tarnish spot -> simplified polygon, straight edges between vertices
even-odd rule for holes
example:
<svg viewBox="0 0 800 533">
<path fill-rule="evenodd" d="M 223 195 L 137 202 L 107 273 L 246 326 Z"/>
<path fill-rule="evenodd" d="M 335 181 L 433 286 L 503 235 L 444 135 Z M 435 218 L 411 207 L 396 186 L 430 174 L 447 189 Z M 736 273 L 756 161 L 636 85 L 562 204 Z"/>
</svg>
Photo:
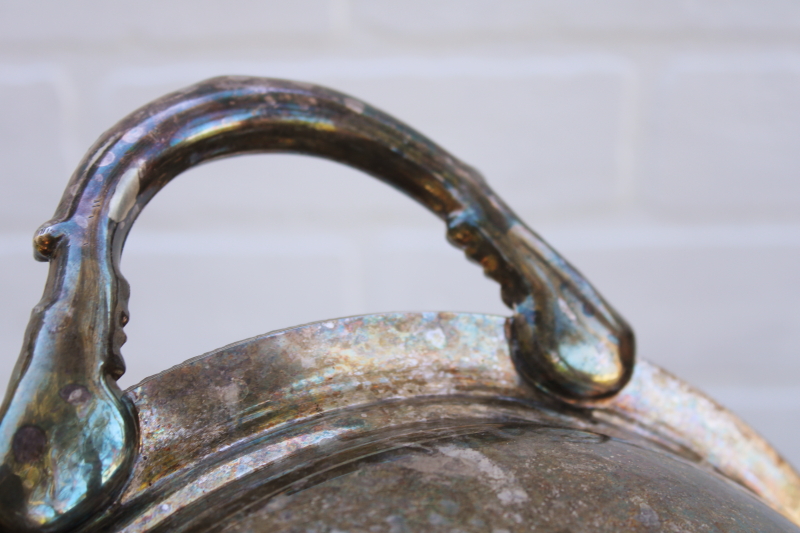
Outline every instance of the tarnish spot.
<svg viewBox="0 0 800 533">
<path fill-rule="evenodd" d="M 236 383 L 232 383 L 224 387 L 219 388 L 220 398 L 224 404 L 229 407 L 234 408 L 238 406 L 240 393 L 238 385 Z"/>
<path fill-rule="evenodd" d="M 139 190 L 140 185 L 139 180 L 140 168 L 137 166 L 126 171 L 120 179 L 117 185 L 113 196 L 110 202 L 109 213 L 109 217 L 116 222 L 123 220 L 127 215 L 135 203 Z"/>
<path fill-rule="evenodd" d="M 66 402 L 73 405 L 80 405 L 90 400 L 93 397 L 86 387 L 76 384 L 68 384 L 59 391 L 59 396 Z"/>
<path fill-rule="evenodd" d="M 446 344 L 446 337 L 444 333 L 441 328 L 435 328 L 435 329 L 427 331 L 424 335 L 427 342 L 435 348 L 440 349 L 444 348 Z"/>
<path fill-rule="evenodd" d="M 112 152 L 107 152 L 101 160 L 98 165 L 98 167 L 103 167 L 107 166 L 111 164 L 116 160 L 116 155 Z"/>
<path fill-rule="evenodd" d="M 639 512 L 636 516 L 636 520 L 648 528 L 654 528 L 658 529 L 661 525 L 659 516 L 655 510 L 646 503 L 642 502 L 639 505 Z"/>
<path fill-rule="evenodd" d="M 17 430 L 13 438 L 12 447 L 15 459 L 18 463 L 32 463 L 38 461 L 43 454 L 47 443 L 47 439 L 43 430 L 37 426 L 33 425 L 24 425 Z"/>
<path fill-rule="evenodd" d="M 528 494 L 517 481 L 513 473 L 503 469 L 477 450 L 450 445 L 438 446 L 438 451 L 449 457 L 462 461 L 468 468 L 488 481 L 502 505 L 516 505 L 521 504 L 529 500 Z"/>
<path fill-rule="evenodd" d="M 144 135 L 145 131 L 144 127 L 138 126 L 126 132 L 122 139 L 125 143 L 131 144 L 137 141 Z"/>
<path fill-rule="evenodd" d="M 80 227 L 84 229 L 88 227 L 89 223 L 88 219 L 85 217 L 81 215 L 76 215 L 73 217 L 73 221 Z"/>
<path fill-rule="evenodd" d="M 445 445 L 435 448 L 442 455 L 436 454 L 415 456 L 400 464 L 404 467 L 428 474 L 450 477 L 468 477 L 481 480 L 491 488 L 501 505 L 518 505 L 528 501 L 529 497 L 527 493 L 517 480 L 513 473 L 499 466 L 479 451 L 454 445 Z"/>
</svg>

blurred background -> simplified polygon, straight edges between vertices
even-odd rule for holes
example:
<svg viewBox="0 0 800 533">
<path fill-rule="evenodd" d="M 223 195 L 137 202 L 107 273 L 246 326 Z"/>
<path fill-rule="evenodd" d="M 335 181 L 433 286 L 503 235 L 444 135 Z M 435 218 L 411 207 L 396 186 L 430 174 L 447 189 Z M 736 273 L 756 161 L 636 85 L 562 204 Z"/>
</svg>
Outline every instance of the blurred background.
<svg viewBox="0 0 800 533">
<path fill-rule="evenodd" d="M 0 393 L 4 393 L 30 312 L 44 288 L 47 266 L 32 260 L 32 232 L 51 216 L 73 169 L 96 138 L 125 115 L 156 97 L 214 75 L 237 74 L 287 78 L 323 84 L 354 95 L 403 120 L 484 173 L 490 184 L 531 225 L 583 272 L 636 329 L 640 355 L 700 387 L 748 420 L 796 465 L 800 464 L 800 4 L 794 0 L 677 0 L 669 3 L 652 0 L 446 0 L 140 1 L 135 2 L 4 0 L 0 2 Z M 444 224 L 409 199 L 372 178 L 328 161 L 277 155 L 225 160 L 194 169 L 176 179 L 145 209 L 128 241 L 121 268 L 132 286 L 124 387 L 208 350 L 267 331 L 337 316 L 399 310 L 453 310 L 507 314 L 495 285 L 444 240 Z"/>
</svg>

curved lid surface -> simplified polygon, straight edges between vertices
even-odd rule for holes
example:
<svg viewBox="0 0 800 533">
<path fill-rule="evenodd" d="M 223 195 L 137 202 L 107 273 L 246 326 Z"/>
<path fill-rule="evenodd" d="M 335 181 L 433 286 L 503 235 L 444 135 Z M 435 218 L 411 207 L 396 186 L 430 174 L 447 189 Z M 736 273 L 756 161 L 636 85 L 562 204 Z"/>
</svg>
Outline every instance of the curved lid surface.
<svg viewBox="0 0 800 533">
<path fill-rule="evenodd" d="M 411 428 L 451 428 L 503 421 L 592 432 L 629 442 L 663 456 L 667 450 L 674 460 L 693 463 L 702 470 L 719 472 L 743 486 L 795 523 L 800 516 L 800 477 L 762 438 L 736 417 L 688 385 L 651 364 L 640 362 L 630 384 L 616 397 L 583 410 L 553 402 L 521 382 L 509 356 L 504 317 L 462 313 L 395 313 L 336 319 L 270 333 L 230 345 L 153 376 L 125 392 L 139 413 L 141 441 L 133 476 L 116 507 L 94 522 L 97 527 L 112 521 L 126 531 L 150 531 L 169 524 L 184 511 L 206 500 L 207 495 L 257 478 L 272 467 L 274 477 L 317 461 L 343 442 L 400 431 L 408 433 Z"/>
</svg>

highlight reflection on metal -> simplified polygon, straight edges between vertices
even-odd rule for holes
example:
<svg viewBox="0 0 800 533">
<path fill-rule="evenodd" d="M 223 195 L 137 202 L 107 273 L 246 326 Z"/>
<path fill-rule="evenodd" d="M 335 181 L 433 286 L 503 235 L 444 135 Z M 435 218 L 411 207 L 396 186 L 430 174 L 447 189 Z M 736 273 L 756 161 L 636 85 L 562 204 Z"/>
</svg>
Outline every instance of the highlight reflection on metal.
<svg viewBox="0 0 800 533">
<path fill-rule="evenodd" d="M 591 524 L 599 532 L 663 527 L 677 532 L 712 524 L 725 530 L 799 531 L 786 517 L 800 524 L 800 477 L 762 440 L 735 417 L 677 379 L 642 361 L 634 371 L 633 332 L 586 281 L 509 210 L 476 172 L 406 126 L 362 102 L 321 87 L 278 80 L 227 77 L 209 80 L 158 100 L 127 117 L 98 141 L 74 174 L 53 219 L 41 228 L 34 239 L 36 257 L 52 262 L 43 300 L 34 310 L 0 418 L 0 527 L 8 531 L 238 531 L 293 528 L 317 519 L 320 528 L 408 531 L 445 526 L 456 511 L 466 529 L 540 527 L 565 531 Z M 501 284 L 503 300 L 514 310 L 512 318 L 446 313 L 372 315 L 313 324 L 242 341 L 158 375 L 123 394 L 115 384 L 125 367 L 119 350 L 125 340 L 129 287 L 119 271 L 120 254 L 131 225 L 150 198 L 179 172 L 204 161 L 246 152 L 295 152 L 327 157 L 370 172 L 421 202 L 447 222 L 447 237 Z M 375 512 L 344 525 L 339 515 L 315 518 L 316 504 L 302 507 L 303 497 L 337 507 L 374 493 Z M 424 502 L 440 501 L 438 510 L 395 502 L 404 492 L 379 488 L 401 486 Z M 443 489 L 454 466 L 470 479 L 458 481 L 459 490 Z M 346 476 L 364 476 L 367 494 Z"/>
</svg>

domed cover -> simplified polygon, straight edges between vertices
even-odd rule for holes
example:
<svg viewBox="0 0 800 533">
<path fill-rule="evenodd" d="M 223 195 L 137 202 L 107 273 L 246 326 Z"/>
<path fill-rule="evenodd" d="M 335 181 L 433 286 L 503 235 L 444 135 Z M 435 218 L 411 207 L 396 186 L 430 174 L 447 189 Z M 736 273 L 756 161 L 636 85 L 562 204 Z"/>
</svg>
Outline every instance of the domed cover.
<svg viewBox="0 0 800 533">
<path fill-rule="evenodd" d="M 613 400 L 584 409 L 557 404 L 520 381 L 509 355 L 503 317 L 452 313 L 396 313 L 326 321 L 256 337 L 199 357 L 147 380 L 126 393 L 139 415 L 142 441 L 133 476 L 117 505 L 88 526 L 86 530 L 153 531 L 285 531 L 289 532 L 546 531 L 550 532 L 695 531 L 743 532 L 800 531 L 789 519 L 796 474 L 758 437 L 723 408 L 652 365 L 641 361 L 627 390 Z"/>
</svg>

